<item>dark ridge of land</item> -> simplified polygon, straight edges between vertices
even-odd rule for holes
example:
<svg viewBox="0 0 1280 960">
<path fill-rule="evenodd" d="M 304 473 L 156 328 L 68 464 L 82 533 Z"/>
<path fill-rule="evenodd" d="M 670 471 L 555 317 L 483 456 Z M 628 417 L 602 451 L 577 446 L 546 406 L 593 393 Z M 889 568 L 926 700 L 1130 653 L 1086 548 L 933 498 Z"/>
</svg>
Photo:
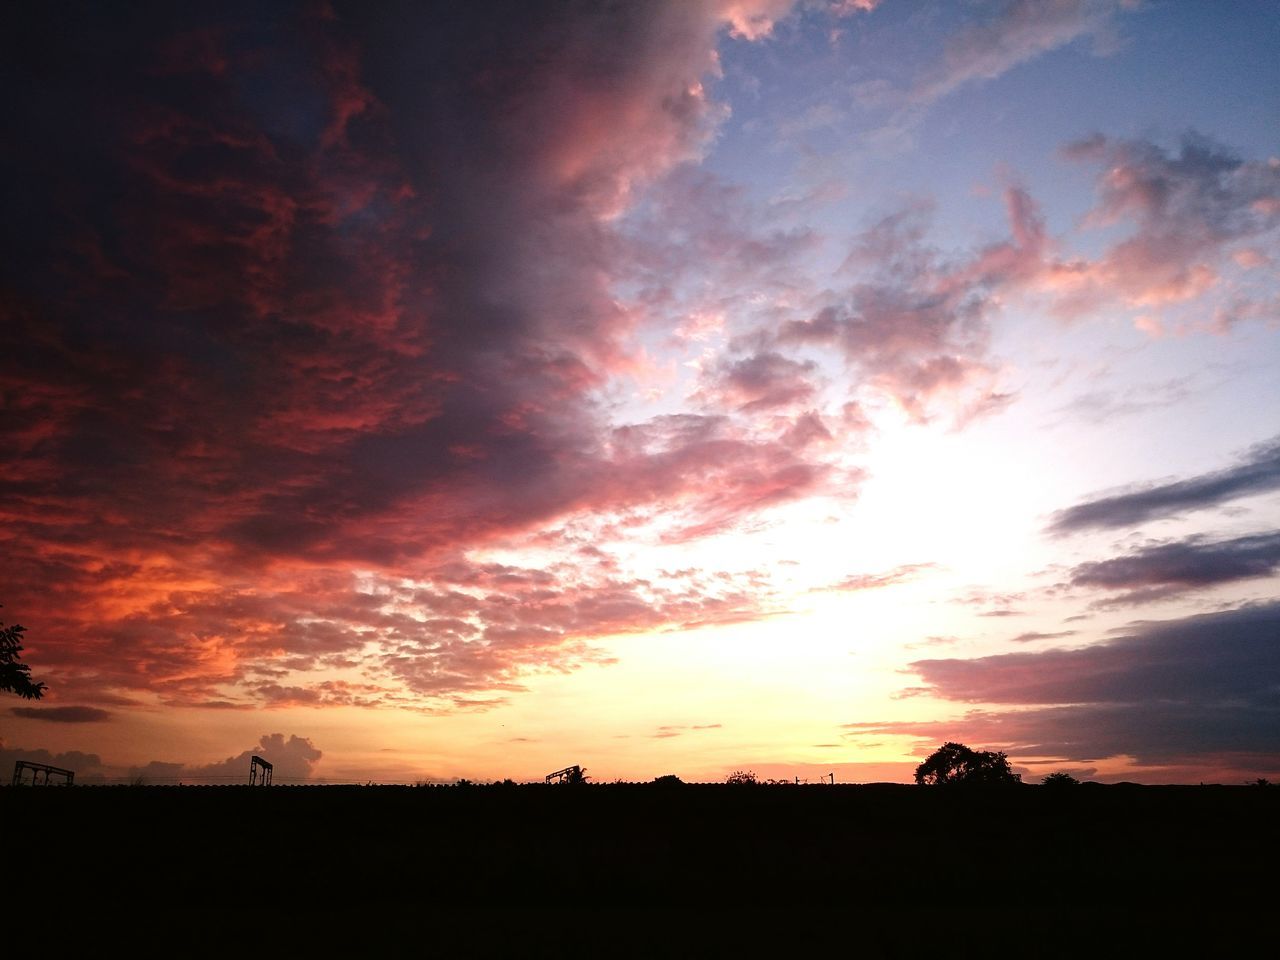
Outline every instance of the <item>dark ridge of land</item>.
<svg viewBox="0 0 1280 960">
<path fill-rule="evenodd" d="M 596 785 L 576 787 L 494 785 L 463 787 L 53 787 L 0 789 L 8 875 L 25 890 L 171 904 L 344 896 L 356 899 L 408 898 L 432 904 L 677 905 L 857 903 L 978 905 L 1115 904 L 1141 900 L 1234 906 L 1273 896 L 1280 845 L 1280 788 L 1212 786 L 935 789 L 893 785 L 852 786 Z"/>
</svg>

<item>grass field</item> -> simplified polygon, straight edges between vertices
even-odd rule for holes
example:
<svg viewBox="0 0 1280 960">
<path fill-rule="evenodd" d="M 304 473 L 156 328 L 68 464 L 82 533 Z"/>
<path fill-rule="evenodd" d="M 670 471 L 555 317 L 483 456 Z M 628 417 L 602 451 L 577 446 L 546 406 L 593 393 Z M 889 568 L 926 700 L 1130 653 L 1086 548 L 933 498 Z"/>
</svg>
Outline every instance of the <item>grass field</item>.
<svg viewBox="0 0 1280 960">
<path fill-rule="evenodd" d="M 1231 905 L 1273 897 L 1280 849 L 1280 789 L 1252 787 L 1155 787 L 1086 785 L 1060 790 L 1032 787 L 987 790 L 931 789 L 892 785 L 838 786 L 613 785 L 493 787 L 140 787 L 6 788 L 0 791 L 11 873 L 25 889 L 171 903 L 197 903 L 234 894 L 241 898 L 329 895 L 338 887 L 354 898 L 404 898 L 457 905 L 538 904 L 639 905 L 852 902 L 969 904 L 1122 903 L 1137 898 Z M 120 886 L 123 867 L 139 879 Z"/>
</svg>

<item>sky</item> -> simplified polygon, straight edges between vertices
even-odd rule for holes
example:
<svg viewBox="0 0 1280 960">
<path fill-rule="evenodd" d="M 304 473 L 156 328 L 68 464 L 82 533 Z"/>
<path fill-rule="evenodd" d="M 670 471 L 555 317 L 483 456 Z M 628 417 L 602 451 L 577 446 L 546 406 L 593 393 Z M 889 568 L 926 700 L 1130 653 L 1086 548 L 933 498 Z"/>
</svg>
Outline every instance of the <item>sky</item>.
<svg viewBox="0 0 1280 960">
<path fill-rule="evenodd" d="M 784 780 L 903 781 L 944 740 L 1005 752 L 1027 781 L 1061 769 L 1097 781 L 1234 782 L 1280 773 L 1280 6 L 1260 0 L 668 0 L 567 2 L 29 4 L 6 15 L 0 281 L 0 619 L 26 626 L 24 659 L 49 690 L 39 702 L 0 694 L 0 769 L 17 757 L 75 768 L 80 780 L 236 781 L 257 752 L 276 763 L 276 781 L 530 780 L 575 762 L 594 780 L 721 780 L 738 768 Z"/>
</svg>

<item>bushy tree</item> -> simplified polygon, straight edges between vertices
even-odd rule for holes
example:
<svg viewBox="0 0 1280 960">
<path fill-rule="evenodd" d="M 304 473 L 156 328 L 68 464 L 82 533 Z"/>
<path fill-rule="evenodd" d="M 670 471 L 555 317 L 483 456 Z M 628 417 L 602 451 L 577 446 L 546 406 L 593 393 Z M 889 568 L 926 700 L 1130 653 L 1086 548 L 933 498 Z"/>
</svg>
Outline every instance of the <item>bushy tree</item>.
<svg viewBox="0 0 1280 960">
<path fill-rule="evenodd" d="M 1068 773 L 1059 771 L 1050 774 L 1043 778 L 1042 785 L 1052 787 L 1064 787 L 1079 786 L 1079 781 Z"/>
<path fill-rule="evenodd" d="M 965 785 L 976 786 L 989 786 L 1017 784 L 1021 782 L 1021 776 L 1012 772 L 1006 755 L 1002 752 L 976 751 L 960 743 L 946 742 L 923 762 L 915 770 L 915 780 L 918 785 L 933 786 Z"/>
<path fill-rule="evenodd" d="M 754 771 L 746 770 L 736 770 L 727 777 L 726 782 L 728 785 L 739 786 L 752 786 L 757 785 L 758 781 L 757 777 Z"/>
<path fill-rule="evenodd" d="M 32 681 L 30 677 L 30 667 L 20 661 L 18 656 L 22 650 L 21 638 L 26 628 L 20 625 L 5 626 L 0 622 L 0 691 L 12 692 L 25 699 L 41 699 L 46 688 L 45 684 Z"/>
</svg>

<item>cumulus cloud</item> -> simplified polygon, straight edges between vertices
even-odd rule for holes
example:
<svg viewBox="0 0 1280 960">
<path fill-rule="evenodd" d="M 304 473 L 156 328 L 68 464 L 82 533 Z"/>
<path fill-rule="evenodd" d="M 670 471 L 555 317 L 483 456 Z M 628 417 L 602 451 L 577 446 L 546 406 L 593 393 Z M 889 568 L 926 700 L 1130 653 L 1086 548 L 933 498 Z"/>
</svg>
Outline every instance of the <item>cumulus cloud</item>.
<svg viewBox="0 0 1280 960">
<path fill-rule="evenodd" d="M 997 308 L 995 293 L 1037 261 L 1044 231 L 1029 197 L 1014 188 L 1007 197 L 1014 237 L 950 262 L 926 243 L 931 206 L 919 203 L 885 216 L 855 238 L 845 268 L 863 277 L 845 293 L 807 318 L 788 320 L 762 340 L 790 349 L 835 346 L 869 386 L 894 399 L 911 417 L 922 421 L 944 409 L 963 420 L 998 408 L 1010 398 L 998 390 L 998 371 L 987 359 L 991 316 Z M 761 338 L 745 338 L 741 345 L 759 346 Z"/>
<path fill-rule="evenodd" d="M 142 767 L 131 768 L 129 772 L 130 779 L 161 781 L 189 780 L 198 782 L 217 783 L 247 782 L 251 758 L 258 755 L 273 765 L 273 782 L 302 781 L 309 779 L 315 765 L 323 755 L 310 739 L 291 734 L 286 741 L 284 734 L 276 733 L 262 736 L 257 746 L 220 762 L 204 765 L 192 765 L 160 761 L 153 761 Z"/>
<path fill-rule="evenodd" d="M 1106 227 L 1121 223 L 1132 224 L 1132 232 L 1093 261 L 1064 261 L 1054 265 L 1045 280 L 1058 292 L 1058 309 L 1068 314 L 1117 299 L 1134 307 L 1155 307 L 1195 299 L 1218 283 L 1221 270 L 1238 243 L 1256 242 L 1280 226 L 1280 164 L 1244 160 L 1209 138 L 1193 132 L 1183 136 L 1176 153 L 1148 140 L 1115 140 L 1099 134 L 1066 146 L 1066 157 L 1098 167 L 1098 202 L 1085 221 L 1085 226 Z"/>
<path fill-rule="evenodd" d="M 1276 769 L 1280 761 L 1280 647 L 1275 641 L 1280 625 L 1280 604 L 1265 604 L 1174 620 L 1135 624 L 1126 635 L 1083 648 L 997 655 L 973 659 L 920 660 L 910 665 L 924 685 L 919 690 L 946 700 L 1005 707 L 977 709 L 951 721 L 852 723 L 847 729 L 860 734 L 895 733 L 927 739 L 965 739 L 995 745 L 1015 756 L 1056 756 L 1080 762 L 1128 755 L 1141 764 L 1237 763 L 1240 769 Z"/>
<path fill-rule="evenodd" d="M 1159 484 L 1150 484 L 1088 500 L 1061 511 L 1055 515 L 1050 526 L 1050 532 L 1065 534 L 1090 529 L 1128 527 L 1147 521 L 1217 506 L 1239 498 L 1280 489 L 1280 438 L 1273 438 L 1250 449 L 1237 465 L 1222 470 Z"/>
</svg>

